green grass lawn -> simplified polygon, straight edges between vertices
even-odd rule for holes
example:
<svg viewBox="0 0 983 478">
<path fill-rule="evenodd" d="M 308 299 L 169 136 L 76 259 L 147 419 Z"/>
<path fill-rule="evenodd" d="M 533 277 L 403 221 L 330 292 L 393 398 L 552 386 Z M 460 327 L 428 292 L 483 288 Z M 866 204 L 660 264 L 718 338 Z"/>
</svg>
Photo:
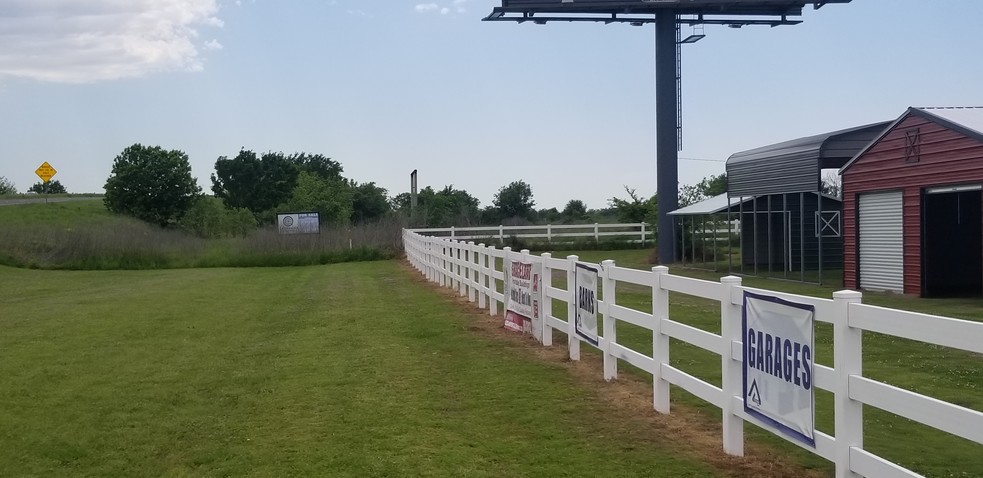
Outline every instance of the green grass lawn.
<svg viewBox="0 0 983 478">
<path fill-rule="evenodd" d="M 578 382 L 565 364 L 533 359 L 528 344 L 475 334 L 468 322 L 475 319 L 452 301 L 417 280 L 396 261 L 306 267 L 82 272 L 24 270 L 0 267 L 0 476 L 730 476 L 687 453 L 690 447 L 645 427 L 644 422 L 610 416 L 597 391 Z"/>
</svg>

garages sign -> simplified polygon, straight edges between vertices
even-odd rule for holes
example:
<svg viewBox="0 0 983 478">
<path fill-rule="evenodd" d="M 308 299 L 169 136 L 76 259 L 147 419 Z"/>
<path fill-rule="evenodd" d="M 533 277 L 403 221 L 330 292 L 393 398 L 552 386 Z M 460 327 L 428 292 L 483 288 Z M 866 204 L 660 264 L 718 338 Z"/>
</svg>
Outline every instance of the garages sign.
<svg viewBox="0 0 983 478">
<path fill-rule="evenodd" d="M 780 298 L 745 292 L 743 308 L 743 386 L 745 411 L 788 436 L 814 447 L 814 337 L 813 328 L 815 311 L 814 306 L 787 301 Z"/>
</svg>

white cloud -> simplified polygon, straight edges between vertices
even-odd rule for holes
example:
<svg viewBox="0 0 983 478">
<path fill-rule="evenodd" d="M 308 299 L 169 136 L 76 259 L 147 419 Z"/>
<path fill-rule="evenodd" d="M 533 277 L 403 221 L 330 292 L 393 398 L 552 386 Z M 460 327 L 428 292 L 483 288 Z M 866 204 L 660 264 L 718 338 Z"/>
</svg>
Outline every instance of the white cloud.
<svg viewBox="0 0 983 478">
<path fill-rule="evenodd" d="M 214 39 L 213 39 L 204 43 L 203 47 L 207 50 L 222 50 L 224 47 L 221 43 Z"/>
<path fill-rule="evenodd" d="M 452 0 L 451 6 L 442 6 L 437 3 L 431 3 L 417 4 L 414 9 L 419 13 L 424 13 L 435 12 L 442 15 L 446 15 L 453 12 L 458 13 L 465 13 L 466 11 L 464 5 L 470 0 Z"/>
<path fill-rule="evenodd" d="M 198 27 L 221 27 L 224 23 L 216 17 L 219 8 L 216 0 L 29 0 L 3 0 L 4 5 L 0 18 L 0 77 L 17 77 L 56 82 L 80 83 L 143 76 L 151 72 L 168 71 L 196 71 L 203 68 L 199 52 Z M 206 50 L 221 46 L 217 41 L 212 40 L 199 46 Z"/>
</svg>

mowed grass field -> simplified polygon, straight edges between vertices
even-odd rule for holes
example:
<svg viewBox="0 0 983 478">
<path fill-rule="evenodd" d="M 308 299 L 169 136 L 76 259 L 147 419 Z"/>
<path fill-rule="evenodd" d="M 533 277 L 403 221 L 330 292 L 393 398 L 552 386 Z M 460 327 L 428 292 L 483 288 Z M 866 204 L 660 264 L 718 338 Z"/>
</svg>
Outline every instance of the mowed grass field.
<svg viewBox="0 0 983 478">
<path fill-rule="evenodd" d="M 474 331 L 475 315 L 418 279 L 396 260 L 311 267 L 78 272 L 0 269 L 0 476 L 729 476 L 739 473 L 707 464 L 685 444 L 631 416 L 609 414 L 611 404 L 569 372 L 569 364 L 534 359 L 527 340 L 505 340 Z"/>
</svg>

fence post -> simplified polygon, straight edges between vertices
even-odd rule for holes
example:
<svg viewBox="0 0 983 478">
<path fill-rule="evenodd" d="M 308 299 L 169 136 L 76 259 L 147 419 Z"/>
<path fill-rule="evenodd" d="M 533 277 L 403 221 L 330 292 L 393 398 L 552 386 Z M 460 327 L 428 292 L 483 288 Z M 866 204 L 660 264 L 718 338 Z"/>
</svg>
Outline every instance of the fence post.
<svg viewBox="0 0 983 478">
<path fill-rule="evenodd" d="M 477 267 L 477 293 L 478 305 L 480 309 L 485 309 L 487 301 L 487 257 L 486 248 L 484 243 L 480 243 L 476 251 L 478 264 Z"/>
<path fill-rule="evenodd" d="M 743 363 L 734 359 L 734 345 L 743 339 L 742 334 L 742 306 L 733 304 L 732 295 L 736 288 L 741 287 L 741 277 L 729 276 L 720 279 L 722 286 L 722 295 L 720 299 L 721 323 L 721 344 L 722 388 L 724 399 L 722 410 L 723 426 L 723 447 L 725 453 L 735 456 L 744 456 L 744 446 L 743 419 L 736 414 L 734 397 L 743 397 Z"/>
<path fill-rule="evenodd" d="M 549 320 L 552 316 L 552 298 L 549 297 L 549 291 L 552 286 L 552 270 L 549 265 L 551 258 L 551 253 L 543 253 L 541 256 L 543 261 L 542 274 L 542 282 L 541 291 L 542 297 L 539 312 L 542 323 L 543 332 L 541 344 L 545 346 L 552 346 L 553 333 L 553 329 L 549 324 Z"/>
<path fill-rule="evenodd" d="M 662 377 L 661 365 L 669 363 L 669 337 L 661 332 L 663 320 L 667 320 L 669 316 L 669 300 L 668 291 L 662 288 L 662 278 L 668 275 L 669 269 L 665 266 L 657 266 L 652 268 L 653 283 L 652 288 L 652 302 L 654 323 L 652 328 L 653 352 L 653 358 L 655 362 L 655 372 L 653 376 L 653 406 L 656 411 L 666 414 L 670 413 L 670 384 Z"/>
<path fill-rule="evenodd" d="M 601 263 L 602 272 L 602 289 L 601 294 L 603 298 L 603 337 L 604 341 L 603 352 L 603 363 L 604 379 L 608 381 L 616 379 L 618 366 L 617 359 L 611 352 L 613 344 L 617 343 L 616 321 L 611 312 L 616 301 L 616 281 L 610 278 L 611 271 L 615 266 L 615 260 L 606 260 Z"/>
<path fill-rule="evenodd" d="M 475 286 L 477 276 L 477 272 L 475 269 L 475 259 L 477 255 L 477 251 L 475 249 L 475 244 L 473 241 L 469 241 L 466 255 L 467 265 L 467 290 L 469 303 L 474 303 L 476 299 Z"/>
<path fill-rule="evenodd" d="M 599 227 L 598 223 L 595 223 L 594 226 L 594 233 L 595 243 L 599 242 Z"/>
<path fill-rule="evenodd" d="M 451 239 L 454 239 L 456 237 L 455 232 L 455 228 L 456 227 L 452 226 L 450 228 L 450 235 Z"/>
<path fill-rule="evenodd" d="M 641 243 L 643 246 L 646 242 L 646 225 L 645 223 L 641 223 Z"/>
<path fill-rule="evenodd" d="M 440 282 L 440 287 L 446 287 L 447 257 L 446 259 L 447 244 L 443 241 L 441 241 L 440 246 L 441 253 L 440 254 Z"/>
<path fill-rule="evenodd" d="M 494 275 L 497 265 L 497 258 L 494 254 L 496 248 L 494 245 L 489 247 L 488 264 L 488 285 L 489 315 L 493 316 L 497 315 L 498 307 L 498 302 L 494 295 L 497 291 L 497 280 Z"/>
<path fill-rule="evenodd" d="M 505 226 L 501 225 L 499 227 L 499 237 L 500 243 L 504 245 L 504 227 Z"/>
<path fill-rule="evenodd" d="M 503 283 L 502 287 L 503 301 L 502 300 L 503 315 L 507 315 L 508 311 L 508 307 L 510 299 L 509 294 L 509 287 L 508 280 L 511 273 L 506 271 L 509 270 L 511 266 L 511 257 L 512 251 L 511 247 L 503 247 L 503 259 L 502 263 Z"/>
<path fill-rule="evenodd" d="M 849 325 L 849 305 L 862 302 L 862 293 L 849 290 L 842 290 L 833 293 L 835 313 L 833 318 L 834 348 L 834 366 L 837 379 L 834 389 L 835 467 L 836 478 L 858 477 L 850 468 L 850 451 L 852 447 L 863 448 L 863 404 L 849 398 L 849 378 L 853 375 L 862 375 L 862 329 L 854 328 Z"/>
<path fill-rule="evenodd" d="M 547 224 L 547 241 L 548 243 L 552 243 L 552 239 L 551 224 Z"/>
<path fill-rule="evenodd" d="M 580 340 L 576 333 L 576 305 L 577 301 L 576 294 L 576 267 L 579 257 L 575 255 L 570 255 L 566 257 L 568 261 L 567 268 L 567 287 L 568 291 L 567 298 L 567 324 L 568 346 L 569 356 L 571 360 L 580 361 Z"/>
<path fill-rule="evenodd" d="M 467 282 L 465 279 L 467 272 L 467 268 L 464 264 L 465 256 L 467 253 L 467 246 L 461 241 L 457 241 L 457 291 L 458 295 L 462 296 L 466 294 L 465 289 L 467 286 Z"/>
</svg>

